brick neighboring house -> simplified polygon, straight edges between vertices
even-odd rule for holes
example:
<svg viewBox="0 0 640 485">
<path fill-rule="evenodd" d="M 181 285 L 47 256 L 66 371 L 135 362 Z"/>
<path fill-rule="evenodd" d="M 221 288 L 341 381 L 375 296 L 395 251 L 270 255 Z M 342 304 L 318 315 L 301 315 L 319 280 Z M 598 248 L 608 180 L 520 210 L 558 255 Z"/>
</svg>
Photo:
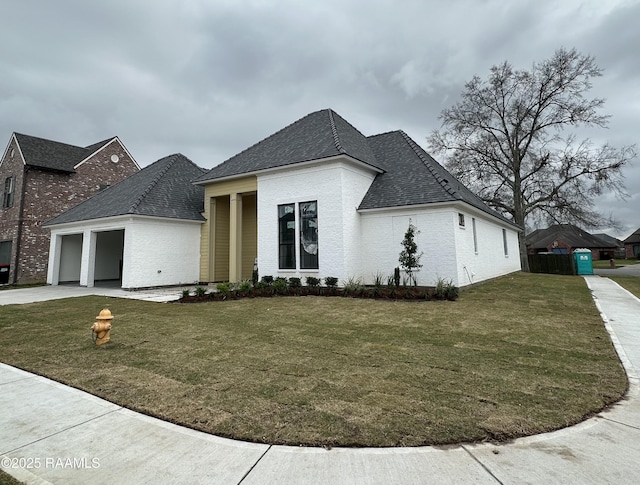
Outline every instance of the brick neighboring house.
<svg viewBox="0 0 640 485">
<path fill-rule="evenodd" d="M 92 196 L 102 189 L 118 182 L 141 169 L 119 139 L 115 137 L 84 147 L 76 146 L 13 132 L 0 162 L 0 192 L 3 196 L 0 211 L 0 282 L 7 279 L 9 283 L 42 282 L 46 281 L 50 236 L 49 230 L 42 227 L 43 223 Z"/>
<path fill-rule="evenodd" d="M 626 254 L 626 258 L 635 258 L 640 259 L 640 228 L 639 228 L 622 242 L 624 245 Z"/>
<path fill-rule="evenodd" d="M 614 257 L 615 252 L 617 245 L 615 243 L 603 240 L 572 224 L 556 224 L 544 229 L 539 229 L 534 231 L 527 235 L 526 242 L 528 254 L 534 254 L 542 252 L 551 252 L 559 254 L 571 254 L 575 249 L 584 248 L 591 250 L 593 260 L 609 259 Z"/>
</svg>

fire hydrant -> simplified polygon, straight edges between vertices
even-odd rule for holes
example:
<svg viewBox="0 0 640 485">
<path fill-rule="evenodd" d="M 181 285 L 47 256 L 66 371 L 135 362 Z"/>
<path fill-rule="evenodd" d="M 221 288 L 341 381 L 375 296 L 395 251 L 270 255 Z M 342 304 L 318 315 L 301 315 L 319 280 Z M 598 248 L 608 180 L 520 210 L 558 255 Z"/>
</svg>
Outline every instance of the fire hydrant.
<svg viewBox="0 0 640 485">
<path fill-rule="evenodd" d="M 110 341 L 110 331 L 112 327 L 111 320 L 114 318 L 109 309 L 103 309 L 96 318 L 96 322 L 92 325 L 91 329 L 95 337 L 94 341 L 96 345 L 102 345 Z"/>
</svg>

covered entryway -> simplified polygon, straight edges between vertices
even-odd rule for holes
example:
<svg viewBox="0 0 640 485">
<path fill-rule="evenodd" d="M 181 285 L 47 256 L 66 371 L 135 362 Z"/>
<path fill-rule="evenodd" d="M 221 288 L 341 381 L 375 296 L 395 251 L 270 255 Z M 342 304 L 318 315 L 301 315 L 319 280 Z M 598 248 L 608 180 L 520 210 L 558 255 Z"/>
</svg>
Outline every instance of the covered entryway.
<svg viewBox="0 0 640 485">
<path fill-rule="evenodd" d="M 257 199 L 256 192 L 248 192 L 221 195 L 210 198 L 210 231 L 209 238 L 210 242 L 209 255 L 210 266 L 208 279 L 212 281 L 237 281 L 251 279 L 257 254 Z"/>
</svg>

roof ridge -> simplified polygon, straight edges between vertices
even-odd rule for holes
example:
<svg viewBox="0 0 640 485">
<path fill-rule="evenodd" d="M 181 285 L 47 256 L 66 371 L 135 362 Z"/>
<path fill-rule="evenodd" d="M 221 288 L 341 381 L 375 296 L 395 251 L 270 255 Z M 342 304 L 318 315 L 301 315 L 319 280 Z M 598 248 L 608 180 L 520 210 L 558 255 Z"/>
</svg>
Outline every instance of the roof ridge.
<svg viewBox="0 0 640 485">
<path fill-rule="evenodd" d="M 252 145 L 237 153 L 207 171 L 208 173 L 215 168 L 222 166 L 232 161 L 232 160 L 249 151 L 258 145 L 288 129 L 289 128 L 305 119 L 315 114 L 324 111 L 322 110 L 317 110 L 302 117 L 290 123 L 284 127 L 277 131 L 267 136 L 252 144 Z"/>
<path fill-rule="evenodd" d="M 337 150 L 341 153 L 346 153 L 346 151 L 341 144 L 337 129 L 333 115 L 333 110 L 327 109 L 328 113 L 333 137 L 335 146 Z"/>
<path fill-rule="evenodd" d="M 150 192 L 159 182 L 172 166 L 176 163 L 177 159 L 176 154 L 165 157 L 165 159 L 170 158 L 171 159 L 165 168 L 160 171 L 153 180 L 151 180 L 148 186 L 142 193 L 134 202 L 131 206 L 129 210 L 130 212 L 134 212 L 141 203 Z"/>
<path fill-rule="evenodd" d="M 27 134 L 24 133 L 14 132 L 15 135 L 17 135 L 28 138 L 40 140 L 50 143 L 59 144 L 57 145 L 62 145 L 79 149 L 85 149 L 87 148 L 81 146 L 59 141 L 41 137 Z"/>
<path fill-rule="evenodd" d="M 422 149 L 402 130 L 398 130 L 404 139 L 414 152 L 419 158 L 438 182 L 445 190 L 448 193 L 453 196 L 457 196 L 457 191 L 449 184 L 449 180 L 444 178 L 436 172 L 429 160 L 425 156 Z"/>
</svg>

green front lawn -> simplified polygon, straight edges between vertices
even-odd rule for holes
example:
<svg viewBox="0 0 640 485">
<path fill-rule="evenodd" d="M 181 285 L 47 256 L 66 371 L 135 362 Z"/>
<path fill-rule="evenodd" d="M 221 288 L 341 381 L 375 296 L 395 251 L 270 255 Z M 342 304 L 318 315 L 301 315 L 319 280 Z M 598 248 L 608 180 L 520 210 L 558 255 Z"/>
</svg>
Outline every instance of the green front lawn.
<svg viewBox="0 0 640 485">
<path fill-rule="evenodd" d="M 640 263 L 640 261 L 633 259 L 616 259 L 614 260 L 616 268 Z M 607 269 L 611 268 L 610 264 L 610 260 L 596 260 L 592 262 L 594 269 Z"/>
<path fill-rule="evenodd" d="M 635 295 L 636 297 L 640 298 L 640 277 L 628 276 L 610 276 L 609 278 L 613 280 L 626 289 Z"/>
<path fill-rule="evenodd" d="M 333 297 L 279 297 L 196 304 L 165 304 L 100 297 L 88 297 L 0 308 L 0 360 L 72 385 L 124 406 L 214 434 L 257 442 L 335 446 L 409 446 L 507 439 L 551 430 L 577 423 L 621 398 L 627 389 L 627 380 L 582 277 L 515 274 L 464 291 L 457 302 L 376 301 Z M 107 307 L 115 314 L 111 343 L 95 348 L 89 328 L 102 308 Z"/>
</svg>

